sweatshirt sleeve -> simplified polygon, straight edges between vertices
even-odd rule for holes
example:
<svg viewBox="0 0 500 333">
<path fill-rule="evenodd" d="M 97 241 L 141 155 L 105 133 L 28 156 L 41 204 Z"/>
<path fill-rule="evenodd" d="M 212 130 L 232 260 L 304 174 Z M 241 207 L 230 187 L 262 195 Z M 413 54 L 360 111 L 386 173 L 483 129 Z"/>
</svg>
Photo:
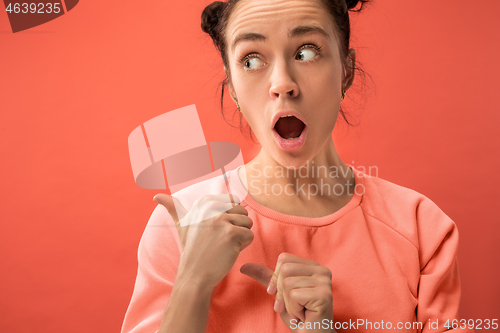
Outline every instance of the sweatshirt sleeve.
<svg viewBox="0 0 500 333">
<path fill-rule="evenodd" d="M 421 272 L 418 290 L 417 321 L 424 324 L 421 333 L 440 332 L 464 332 L 473 333 L 474 331 L 461 323 L 458 314 L 461 293 L 461 289 L 457 256 L 458 242 L 459 238 L 457 226 L 436 204 L 426 197 L 418 204 L 417 213 L 420 264 Z"/>
<path fill-rule="evenodd" d="M 155 333 L 159 328 L 164 311 L 168 303 L 173 287 L 180 258 L 180 243 L 175 224 L 165 207 L 161 205 L 157 205 L 149 220 L 141 238 L 138 249 L 138 271 L 132 296 L 122 324 L 121 333 Z"/>
</svg>

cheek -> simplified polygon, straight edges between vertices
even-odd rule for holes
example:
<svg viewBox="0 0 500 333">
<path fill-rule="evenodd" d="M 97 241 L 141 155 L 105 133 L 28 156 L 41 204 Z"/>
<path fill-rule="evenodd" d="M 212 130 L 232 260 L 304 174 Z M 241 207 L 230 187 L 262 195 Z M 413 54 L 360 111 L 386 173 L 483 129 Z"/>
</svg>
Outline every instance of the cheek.
<svg viewBox="0 0 500 333">
<path fill-rule="evenodd" d="M 329 59 L 320 66 L 314 66 L 312 72 L 309 68 L 308 71 L 301 74 L 303 78 L 302 92 L 306 95 L 313 97 L 315 101 L 317 98 L 328 99 L 334 95 L 333 93 L 338 90 L 340 94 L 341 76 L 342 68 Z"/>
<path fill-rule="evenodd" d="M 239 87 L 239 91 L 237 92 L 241 107 L 248 111 L 243 113 L 247 116 L 246 117 L 247 121 L 252 125 L 257 126 L 262 125 L 263 121 L 262 121 L 266 107 L 268 92 L 265 87 L 265 85 L 256 80 L 247 79 L 241 81 Z"/>
<path fill-rule="evenodd" d="M 331 66 L 331 67 L 326 70 L 325 70 L 317 76 L 317 80 L 315 80 L 316 84 L 322 88 L 322 90 L 329 90 L 333 92 L 338 87 L 340 92 L 341 77 L 341 70 L 335 67 L 338 67 L 336 66 Z"/>
<path fill-rule="evenodd" d="M 340 80 L 336 79 L 333 75 L 326 75 L 322 75 L 314 76 L 305 84 L 303 86 L 301 90 L 303 94 L 304 98 L 307 102 L 305 103 L 317 108 L 322 109 L 324 108 L 331 109 L 332 105 L 338 100 L 340 100 L 341 93 Z"/>
<path fill-rule="evenodd" d="M 259 91 L 256 87 L 263 86 L 261 85 L 253 85 L 248 82 L 241 82 L 238 89 L 237 94 L 240 106 L 242 110 L 245 120 L 251 128 L 256 135 L 260 135 L 258 133 L 265 130 L 265 120 L 264 122 L 265 114 L 264 112 L 265 108 L 264 102 L 265 98 L 262 97 L 262 91 Z"/>
<path fill-rule="evenodd" d="M 322 137 L 331 133 L 335 124 L 340 105 L 341 89 L 341 80 L 339 75 L 335 75 L 332 68 L 330 74 L 326 70 L 322 73 L 318 73 L 309 80 L 302 90 L 306 103 L 310 109 L 308 113 L 312 123 L 316 127 L 315 134 Z"/>
<path fill-rule="evenodd" d="M 315 97 L 319 104 L 317 105 L 319 109 L 323 110 L 324 114 L 328 115 L 328 119 L 335 120 L 335 116 L 338 111 L 340 107 L 341 89 L 341 81 L 338 77 L 333 75 L 329 75 L 323 79 L 320 86 L 318 86 L 317 93 Z M 330 114 L 333 117 L 329 117 Z"/>
</svg>

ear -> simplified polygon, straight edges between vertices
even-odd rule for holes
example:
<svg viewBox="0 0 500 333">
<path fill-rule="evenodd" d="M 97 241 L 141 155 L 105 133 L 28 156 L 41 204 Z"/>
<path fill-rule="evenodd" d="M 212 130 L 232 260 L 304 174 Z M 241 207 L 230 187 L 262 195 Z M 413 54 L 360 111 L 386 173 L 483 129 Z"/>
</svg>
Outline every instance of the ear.
<svg viewBox="0 0 500 333">
<path fill-rule="evenodd" d="M 355 73 L 354 69 L 356 62 L 355 64 L 356 58 L 356 54 L 354 49 L 349 49 L 347 59 L 346 57 L 346 61 L 345 76 L 343 82 L 343 90 L 348 90 L 352 84 L 354 79 Z"/>
<path fill-rule="evenodd" d="M 231 81 L 229 80 L 227 81 L 229 81 L 227 85 L 229 92 L 231 96 L 232 97 L 236 97 L 236 94 L 233 86 Z M 229 78 L 229 75 L 226 67 L 224 65 L 224 70 L 225 76 Z"/>
</svg>

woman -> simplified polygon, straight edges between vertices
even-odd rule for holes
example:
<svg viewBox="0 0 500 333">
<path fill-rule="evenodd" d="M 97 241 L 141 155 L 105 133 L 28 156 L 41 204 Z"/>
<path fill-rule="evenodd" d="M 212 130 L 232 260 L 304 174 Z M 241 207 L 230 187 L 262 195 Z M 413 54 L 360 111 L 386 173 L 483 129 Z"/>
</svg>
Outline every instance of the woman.
<svg viewBox="0 0 500 333">
<path fill-rule="evenodd" d="M 458 312 L 460 289 L 457 260 L 458 232 L 455 223 L 424 195 L 381 179 L 370 177 L 343 162 L 337 153 L 331 136 L 343 98 L 354 80 L 355 51 L 349 48 L 350 31 L 348 10 L 368 1 L 344 0 L 231 0 L 209 4 L 202 14 L 202 27 L 212 38 L 222 57 L 229 92 L 262 146 L 258 155 L 243 167 L 227 172 L 226 176 L 238 205 L 233 206 L 224 194 L 228 192 L 222 176 L 190 186 L 170 196 L 158 193 L 154 199 L 158 204 L 148 224 L 165 228 L 146 228 L 139 246 L 139 267 L 135 288 L 121 332 L 332 332 L 353 331 L 368 332 L 394 328 L 400 332 L 425 332 L 460 331 Z M 224 213 L 205 219 L 199 218 L 200 213 L 217 209 Z"/>
</svg>

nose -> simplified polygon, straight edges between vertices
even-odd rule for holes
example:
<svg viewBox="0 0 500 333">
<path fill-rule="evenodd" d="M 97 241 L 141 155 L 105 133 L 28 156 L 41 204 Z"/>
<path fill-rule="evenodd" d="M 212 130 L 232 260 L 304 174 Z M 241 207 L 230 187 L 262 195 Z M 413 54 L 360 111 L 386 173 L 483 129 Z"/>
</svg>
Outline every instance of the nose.
<svg viewBox="0 0 500 333">
<path fill-rule="evenodd" d="M 297 84 L 290 72 L 285 61 L 281 63 L 276 63 L 272 77 L 271 86 L 269 91 L 271 98 L 282 98 L 286 96 L 295 97 L 299 94 L 299 89 Z"/>
</svg>

